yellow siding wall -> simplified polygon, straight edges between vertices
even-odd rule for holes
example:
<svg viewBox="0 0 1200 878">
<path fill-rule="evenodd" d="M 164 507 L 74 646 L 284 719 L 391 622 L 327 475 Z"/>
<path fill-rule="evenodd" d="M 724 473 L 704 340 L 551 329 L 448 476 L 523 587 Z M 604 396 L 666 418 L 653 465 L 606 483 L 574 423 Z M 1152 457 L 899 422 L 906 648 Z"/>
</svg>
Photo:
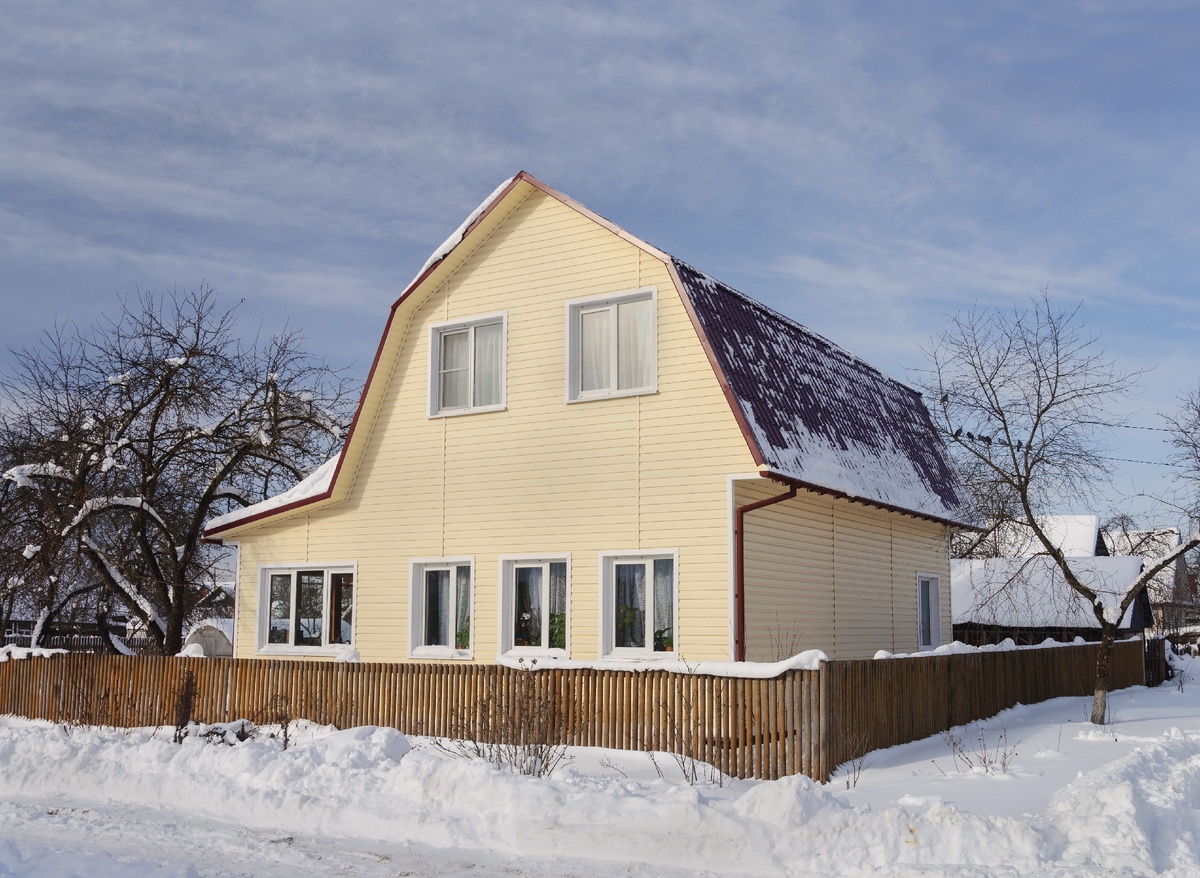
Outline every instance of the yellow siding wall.
<svg viewBox="0 0 1200 878">
<path fill-rule="evenodd" d="M 238 655 L 254 655 L 259 564 L 358 562 L 356 645 L 364 661 L 407 660 L 410 558 L 468 556 L 475 558 L 474 660 L 493 661 L 498 653 L 500 554 L 571 553 L 570 651 L 573 658 L 595 659 L 599 652 L 599 552 L 665 548 L 679 551 L 676 653 L 693 660 L 729 658 L 728 474 L 754 471 L 750 454 L 663 263 L 538 190 L 519 204 L 444 283 L 399 308 L 394 331 L 406 333 L 391 373 L 375 376 L 388 384 L 348 497 L 345 501 L 230 536 L 241 541 Z M 566 300 L 646 287 L 658 289 L 658 392 L 649 395 L 565 404 Z M 429 324 L 502 311 L 507 311 L 507 410 L 444 418 L 428 418 Z"/>
<path fill-rule="evenodd" d="M 917 651 L 917 573 L 939 575 L 943 642 L 951 640 L 948 551 L 944 526 L 801 490 L 796 497 L 745 514 L 746 644 L 748 661 L 773 661 L 806 649 L 820 649 L 836 659 L 870 658 L 881 648 L 896 652 Z M 735 482 L 735 501 L 738 506 L 786 492 L 779 484 L 765 480 Z"/>
</svg>

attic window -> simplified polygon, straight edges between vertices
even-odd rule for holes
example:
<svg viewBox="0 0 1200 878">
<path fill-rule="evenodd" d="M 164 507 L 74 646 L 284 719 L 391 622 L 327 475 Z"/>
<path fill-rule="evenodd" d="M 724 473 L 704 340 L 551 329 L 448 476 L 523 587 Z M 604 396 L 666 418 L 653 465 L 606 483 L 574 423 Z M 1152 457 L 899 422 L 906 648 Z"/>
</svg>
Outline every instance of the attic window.
<svg viewBox="0 0 1200 878">
<path fill-rule="evenodd" d="M 502 410 L 505 406 L 506 313 L 435 324 L 430 329 L 429 417 Z"/>
<path fill-rule="evenodd" d="M 655 392 L 657 388 L 657 353 L 656 288 L 650 287 L 603 297 L 575 300 L 567 303 L 568 343 L 567 398 L 569 402 Z"/>
</svg>

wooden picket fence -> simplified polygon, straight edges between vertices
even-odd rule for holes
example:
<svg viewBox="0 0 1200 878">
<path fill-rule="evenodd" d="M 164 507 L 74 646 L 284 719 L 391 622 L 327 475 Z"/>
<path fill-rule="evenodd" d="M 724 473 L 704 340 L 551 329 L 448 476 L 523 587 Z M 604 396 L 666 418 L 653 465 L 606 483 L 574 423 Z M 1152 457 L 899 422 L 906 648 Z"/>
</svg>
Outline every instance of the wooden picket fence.
<svg viewBox="0 0 1200 878">
<path fill-rule="evenodd" d="M 259 723 L 303 718 L 344 728 L 361 725 L 391 726 L 409 734 L 482 738 L 529 733 L 522 719 L 541 715 L 538 731 L 570 745 L 674 752 L 703 761 L 737 777 L 776 778 L 798 772 L 824 782 L 839 765 L 871 750 L 919 739 L 996 713 L 1015 704 L 1093 692 L 1096 644 L 897 659 L 825 662 L 816 670 L 795 670 L 767 680 L 678 673 L 655 670 L 561 669 L 522 670 L 492 665 L 345 663 L 244 659 L 137 657 L 68 654 L 0 663 L 0 712 L 64 723 L 126 727 L 173 724 L 187 673 L 193 674 L 196 695 L 189 715 L 206 724 L 246 718 Z M 1117 643 L 1110 676 L 1113 689 L 1144 683 L 1143 648 L 1137 640 Z"/>
</svg>

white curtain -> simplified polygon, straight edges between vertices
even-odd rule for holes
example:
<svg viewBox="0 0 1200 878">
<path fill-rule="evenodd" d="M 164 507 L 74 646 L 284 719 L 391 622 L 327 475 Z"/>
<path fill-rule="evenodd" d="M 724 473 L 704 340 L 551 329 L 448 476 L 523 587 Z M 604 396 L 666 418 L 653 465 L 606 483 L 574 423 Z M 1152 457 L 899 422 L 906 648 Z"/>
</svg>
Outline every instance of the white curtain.
<svg viewBox="0 0 1200 878">
<path fill-rule="evenodd" d="M 543 567 L 520 567 L 516 568 L 515 592 L 514 646 L 542 647 L 542 611 Z"/>
<path fill-rule="evenodd" d="M 609 389 L 611 385 L 611 309 L 587 311 L 579 313 L 580 383 L 580 392 L 586 392 Z"/>
<path fill-rule="evenodd" d="M 646 563 L 640 563 L 615 564 L 615 638 L 614 645 L 618 647 L 645 648 L 646 572 Z"/>
<path fill-rule="evenodd" d="M 474 329 L 474 406 L 487 406 L 501 404 L 502 376 L 501 352 L 502 348 L 502 323 L 478 325 Z"/>
<path fill-rule="evenodd" d="M 471 568 L 467 566 L 457 566 L 456 571 L 456 620 L 454 646 L 459 649 L 468 649 L 470 645 L 470 636 L 471 620 L 470 616 L 471 598 Z"/>
<path fill-rule="evenodd" d="M 466 408 L 469 403 L 469 335 L 467 330 L 442 333 L 440 337 L 439 383 L 440 387 L 439 409 Z"/>
<path fill-rule="evenodd" d="M 654 612 L 653 627 L 655 640 L 654 649 L 672 651 L 674 646 L 673 618 L 674 602 L 674 576 L 672 559 L 656 559 L 654 563 Z"/>
<path fill-rule="evenodd" d="M 450 646 L 449 631 L 450 614 L 449 609 L 450 591 L 449 570 L 428 570 L 425 576 L 425 633 L 424 646 Z"/>
<path fill-rule="evenodd" d="M 653 329 L 654 317 L 653 301 L 648 299 L 619 303 L 618 308 L 618 388 L 623 390 L 650 387 L 654 382 L 654 365 L 655 341 Z"/>
<path fill-rule="evenodd" d="M 551 563 L 550 569 L 549 607 L 548 622 L 548 645 L 552 648 L 566 649 L 567 575 L 567 565 L 563 563 Z"/>
</svg>

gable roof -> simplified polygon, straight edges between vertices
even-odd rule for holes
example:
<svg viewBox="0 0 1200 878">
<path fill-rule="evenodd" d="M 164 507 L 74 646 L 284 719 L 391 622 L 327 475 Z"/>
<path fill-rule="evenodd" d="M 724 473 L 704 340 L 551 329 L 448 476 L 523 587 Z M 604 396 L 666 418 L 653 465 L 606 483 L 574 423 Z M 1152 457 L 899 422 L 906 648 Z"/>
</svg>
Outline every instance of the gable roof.
<svg viewBox="0 0 1200 878">
<path fill-rule="evenodd" d="M 888 377 L 820 336 L 639 239 L 523 171 L 499 186 L 431 256 L 393 307 L 341 453 L 289 493 L 215 518 L 204 531 L 209 539 L 239 526 L 342 496 L 338 489 L 350 458 L 361 459 L 360 420 L 377 405 L 385 381 L 374 381 L 380 365 L 396 355 L 404 329 L 393 332 L 398 312 L 416 291 L 434 287 L 473 251 L 467 240 L 490 235 L 511 208 L 537 189 L 665 263 L 754 458 L 767 475 L 811 489 L 957 526 L 971 526 L 967 504 L 954 476 L 946 449 L 936 434 L 918 392 Z"/>
<path fill-rule="evenodd" d="M 718 367 L 724 377 L 757 461 L 771 472 L 814 489 L 954 523 L 965 522 L 968 504 L 918 391 L 892 379 L 829 340 L 678 260 L 673 263 Z"/>
</svg>

